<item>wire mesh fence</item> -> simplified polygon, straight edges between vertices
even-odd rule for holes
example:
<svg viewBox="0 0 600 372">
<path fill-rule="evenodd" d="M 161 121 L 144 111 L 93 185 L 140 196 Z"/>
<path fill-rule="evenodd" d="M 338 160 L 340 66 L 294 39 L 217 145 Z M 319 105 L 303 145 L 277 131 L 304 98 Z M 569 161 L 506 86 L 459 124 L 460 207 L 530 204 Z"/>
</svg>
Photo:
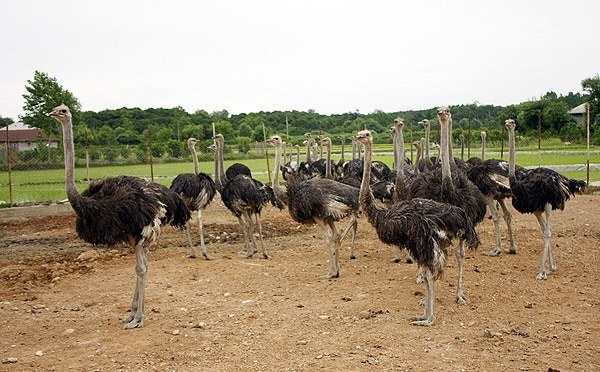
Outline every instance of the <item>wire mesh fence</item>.
<svg viewBox="0 0 600 372">
<path fill-rule="evenodd" d="M 108 141 L 90 140 L 84 135 L 75 143 L 75 178 L 81 192 L 92 179 L 123 175 L 143 177 L 168 186 L 177 174 L 194 172 L 191 156 L 184 140 L 157 141 L 150 134 L 145 142 L 134 144 L 125 144 L 120 141 Z M 24 139 L 22 134 L 5 126 L 0 147 L 0 208 L 65 200 L 66 196 L 64 185 L 64 164 L 62 144 L 59 138 L 38 135 L 34 138 Z M 563 168 L 563 172 L 576 172 L 579 179 L 589 180 L 588 170 L 580 168 L 590 162 L 593 180 L 600 177 L 600 171 L 596 164 L 600 163 L 600 150 L 594 148 L 588 159 L 584 138 L 574 138 L 566 143 L 557 139 L 545 139 L 542 150 L 539 138 L 522 136 L 516 139 L 521 153 L 535 154 L 540 149 L 539 165 L 562 164 L 566 155 L 575 158 L 566 162 L 579 168 Z M 260 180 L 266 181 L 272 166 L 267 160 L 274 155 L 264 142 L 251 142 L 242 149 L 240 144 L 227 144 L 225 150 L 225 160 L 231 162 L 235 161 L 247 163 Z M 460 132 L 454 138 L 455 156 L 465 159 L 475 156 L 482 157 L 483 139 L 478 132 Z M 507 144 L 502 132 L 489 134 L 485 144 L 488 158 L 508 158 Z M 213 143 L 213 139 L 203 139 L 196 147 L 202 172 L 214 175 L 214 153 L 207 148 Z M 391 157 L 384 160 L 391 164 L 392 143 L 391 136 L 381 135 L 374 151 Z M 422 132 L 406 134 L 407 148 L 406 156 L 414 161 L 417 153 L 409 142 L 422 137 Z M 289 145 L 283 152 L 294 161 L 300 152 L 303 161 L 306 150 L 301 144 L 293 148 Z M 341 157 L 340 137 L 332 136 L 334 144 L 332 149 L 334 161 Z M 345 149 L 345 158 L 350 159 L 354 153 L 348 140 Z M 317 157 L 322 155 L 322 148 L 316 150 Z M 436 142 L 434 132 L 431 141 Z"/>
</svg>

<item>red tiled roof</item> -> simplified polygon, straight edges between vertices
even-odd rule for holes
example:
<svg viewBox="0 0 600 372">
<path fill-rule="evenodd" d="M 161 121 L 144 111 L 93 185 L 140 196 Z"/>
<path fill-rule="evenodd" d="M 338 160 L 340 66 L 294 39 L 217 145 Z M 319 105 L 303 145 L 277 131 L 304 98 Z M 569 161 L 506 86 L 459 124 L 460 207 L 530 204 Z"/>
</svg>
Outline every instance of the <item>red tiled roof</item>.
<svg viewBox="0 0 600 372">
<path fill-rule="evenodd" d="M 11 143 L 22 142 L 34 142 L 40 139 L 48 140 L 46 135 L 45 135 L 43 130 L 39 129 L 26 129 L 24 130 L 12 130 L 8 132 L 9 139 Z M 0 130 L 0 141 L 5 144 L 7 137 L 7 132 L 5 127 Z M 51 136 L 51 141 L 57 141 L 57 138 L 55 136 Z"/>
</svg>

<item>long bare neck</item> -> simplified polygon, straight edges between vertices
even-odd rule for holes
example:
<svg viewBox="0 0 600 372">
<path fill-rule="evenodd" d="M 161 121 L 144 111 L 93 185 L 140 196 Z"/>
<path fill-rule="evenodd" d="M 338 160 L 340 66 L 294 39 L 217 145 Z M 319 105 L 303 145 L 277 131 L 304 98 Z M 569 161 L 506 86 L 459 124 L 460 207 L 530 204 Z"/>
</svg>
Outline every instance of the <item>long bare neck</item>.
<svg viewBox="0 0 600 372">
<path fill-rule="evenodd" d="M 486 141 L 486 137 L 484 136 L 482 136 L 482 148 L 481 159 L 482 161 L 485 160 L 485 151 Z"/>
<path fill-rule="evenodd" d="M 450 166 L 451 158 L 450 160 L 449 141 L 449 137 L 448 133 L 449 127 L 449 121 L 444 120 L 440 120 L 440 126 L 441 132 L 440 136 L 442 141 L 441 147 L 442 169 L 442 188 L 444 188 L 445 182 L 449 181 L 451 185 L 451 171 Z"/>
<path fill-rule="evenodd" d="M 373 223 L 375 219 L 375 215 L 378 210 L 373 201 L 373 196 L 369 186 L 369 182 L 371 173 L 372 155 L 372 146 L 370 141 L 367 141 L 364 146 L 365 146 L 364 156 L 363 171 L 363 177 L 361 183 L 359 195 L 359 199 L 361 207 L 366 214 L 369 221 Z"/>
<path fill-rule="evenodd" d="M 332 179 L 331 160 L 331 144 L 327 144 L 326 147 L 326 162 L 325 167 L 326 171 L 325 174 L 325 178 Z"/>
<path fill-rule="evenodd" d="M 72 123 L 69 119 L 69 122 L 62 124 L 63 136 L 63 141 L 65 164 L 65 176 L 66 192 L 71 205 L 75 208 L 78 200 L 82 200 L 82 196 L 77 191 L 74 178 L 74 143 L 72 127 Z"/>
<path fill-rule="evenodd" d="M 343 136 L 339 139 L 341 139 L 341 162 L 343 163 L 345 160 L 345 137 Z"/>
<path fill-rule="evenodd" d="M 193 144 L 190 143 L 189 147 L 192 154 L 193 164 L 194 162 L 194 171 L 196 175 L 199 174 L 199 166 L 197 153 L 195 148 Z"/>
<path fill-rule="evenodd" d="M 274 167 L 273 186 L 273 190 L 277 198 L 283 201 L 285 200 L 287 196 L 285 192 L 281 189 L 279 181 L 279 177 L 281 164 L 281 144 L 278 144 L 275 148 L 275 162 Z"/>
<path fill-rule="evenodd" d="M 223 188 L 223 184 L 221 178 L 220 179 L 219 166 L 219 148 L 218 150 L 219 145 L 217 143 L 215 149 L 214 154 L 214 177 L 216 186 L 219 192 L 221 192 Z"/>
<path fill-rule="evenodd" d="M 297 147 L 296 150 L 296 162 L 298 166 L 300 163 L 300 147 Z"/>
<path fill-rule="evenodd" d="M 403 174 L 404 166 L 404 158 L 405 148 L 403 132 L 402 127 L 397 128 L 395 136 L 396 138 L 397 149 L 395 154 L 396 158 L 395 163 L 398 174 Z"/>
<path fill-rule="evenodd" d="M 430 157 L 430 126 L 428 123 L 425 128 L 425 155 L 424 155 L 426 159 L 429 159 Z"/>
<path fill-rule="evenodd" d="M 228 181 L 226 178 L 224 168 L 224 141 L 220 140 L 219 139 L 219 144 L 218 148 L 219 154 L 219 175 L 220 181 L 223 185 Z"/>
<path fill-rule="evenodd" d="M 515 150 L 515 141 L 514 128 L 509 128 L 508 132 L 509 140 L 509 177 L 514 177 L 515 175 L 515 170 L 516 166 L 515 161 L 516 161 Z"/>
</svg>

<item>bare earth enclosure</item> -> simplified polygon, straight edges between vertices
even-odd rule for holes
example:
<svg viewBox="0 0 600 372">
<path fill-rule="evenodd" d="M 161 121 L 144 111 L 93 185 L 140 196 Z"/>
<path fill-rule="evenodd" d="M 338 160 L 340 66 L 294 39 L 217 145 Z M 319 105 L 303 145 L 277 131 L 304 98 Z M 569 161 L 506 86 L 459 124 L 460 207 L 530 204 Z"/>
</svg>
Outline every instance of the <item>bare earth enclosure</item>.
<svg viewBox="0 0 600 372">
<path fill-rule="evenodd" d="M 493 223 L 487 218 L 477 229 L 483 243 L 477 252 L 466 252 L 464 285 L 469 305 L 458 305 L 455 301 L 457 263 L 452 251 L 445 274 L 436 287 L 436 323 L 429 328 L 410 325 L 408 318 L 424 311 L 418 303 L 423 296 L 424 285 L 415 283 L 416 265 L 390 262 L 396 248 L 382 244 L 364 217 L 359 220 L 356 260 L 349 259 L 350 240 L 344 241 L 340 261 L 341 277 L 333 280 L 318 279 L 328 271 L 327 250 L 319 227 L 293 223 L 286 210 L 266 209 L 262 219 L 270 261 L 256 256 L 244 260 L 236 220 L 223 206 L 218 197 L 205 212 L 206 233 L 214 260 L 190 259 L 185 232 L 166 226 L 150 256 L 144 328 L 124 331 L 120 319 L 128 310 L 135 283 L 135 256 L 125 247 L 95 248 L 79 240 L 74 231 L 74 213 L 5 218 L 0 219 L 0 370 L 5 371 L 380 371 L 600 371 L 600 274 L 598 268 L 600 195 L 585 194 L 568 201 L 566 210 L 554 213 L 552 243 L 557 253 L 558 270 L 541 282 L 534 279 L 540 264 L 543 239 L 535 216 L 514 213 L 518 254 L 487 257 L 481 253 L 493 249 Z"/>
</svg>

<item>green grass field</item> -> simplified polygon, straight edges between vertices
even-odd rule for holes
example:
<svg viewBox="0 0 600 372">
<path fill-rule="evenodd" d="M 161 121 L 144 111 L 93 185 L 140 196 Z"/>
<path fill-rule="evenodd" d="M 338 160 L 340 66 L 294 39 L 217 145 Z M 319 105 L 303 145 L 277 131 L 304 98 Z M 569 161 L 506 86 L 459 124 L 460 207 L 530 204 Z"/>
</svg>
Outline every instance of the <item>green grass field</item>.
<svg viewBox="0 0 600 372">
<path fill-rule="evenodd" d="M 13 205 L 51 201 L 62 200 L 66 198 L 64 183 L 64 169 L 46 170 L 15 171 L 11 173 L 12 193 Z M 538 166 L 541 159 L 541 166 L 561 165 L 586 164 L 587 155 L 584 148 L 573 151 L 573 147 L 563 148 L 558 147 L 541 153 L 539 158 L 535 148 L 518 149 L 517 158 L 517 163 L 522 166 Z M 114 166 L 90 168 L 89 178 L 94 179 L 122 175 L 129 175 L 147 178 L 151 178 L 151 171 L 150 164 L 144 165 Z M 154 181 L 169 186 L 176 175 L 193 172 L 192 162 L 182 162 L 180 163 L 154 164 L 153 169 Z M 264 182 L 268 182 L 267 161 L 263 159 L 247 159 L 242 161 L 251 168 L 255 177 Z M 8 207 L 10 193 L 8 172 L 0 172 L 0 207 Z M 374 160 L 379 160 L 391 166 L 393 159 L 390 146 L 382 145 L 375 149 Z M 87 185 L 87 173 L 85 168 L 75 168 L 75 175 L 79 191 L 83 191 Z M 200 171 L 212 175 L 214 169 L 213 162 L 200 162 Z M 586 171 L 565 173 L 567 177 L 587 180 Z M 597 148 L 593 150 L 590 160 L 590 164 L 600 164 L 600 152 Z M 500 158 L 500 149 L 488 149 L 486 158 Z M 600 171 L 592 171 L 590 175 L 590 182 L 600 181 Z M 334 147 L 332 159 L 336 161 L 340 159 L 339 148 Z M 274 161 L 273 150 L 270 148 L 269 169 L 272 170 Z M 471 151 L 471 156 L 480 156 L 479 150 Z M 235 160 L 225 161 L 225 167 L 231 165 Z M 505 150 L 503 158 L 508 160 L 508 154 Z M 460 151 L 455 151 L 454 155 L 460 157 Z M 305 158 L 302 153 L 301 159 Z"/>
</svg>

